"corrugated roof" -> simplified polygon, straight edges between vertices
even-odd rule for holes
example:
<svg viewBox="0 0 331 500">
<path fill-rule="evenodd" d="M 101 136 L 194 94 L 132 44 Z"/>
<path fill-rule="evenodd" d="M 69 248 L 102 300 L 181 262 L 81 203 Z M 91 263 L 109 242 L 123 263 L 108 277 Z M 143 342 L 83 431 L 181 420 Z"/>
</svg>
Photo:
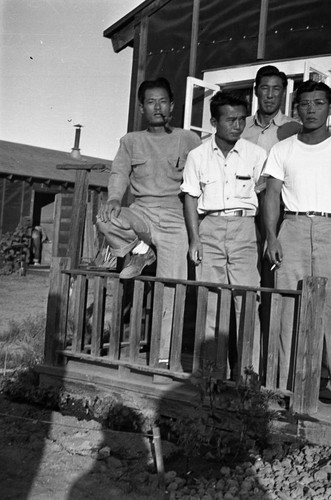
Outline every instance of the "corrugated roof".
<svg viewBox="0 0 331 500">
<path fill-rule="evenodd" d="M 29 177 L 42 180 L 48 180 L 60 182 L 75 182 L 75 170 L 66 170 L 58 169 L 56 165 L 69 164 L 85 164 L 89 163 L 105 165 L 105 171 L 91 171 L 89 184 L 93 186 L 107 187 L 109 173 L 112 161 L 88 156 L 83 156 L 81 161 L 74 160 L 68 152 L 59 151 L 0 140 L 0 174 L 12 175 L 22 177 Z"/>
</svg>

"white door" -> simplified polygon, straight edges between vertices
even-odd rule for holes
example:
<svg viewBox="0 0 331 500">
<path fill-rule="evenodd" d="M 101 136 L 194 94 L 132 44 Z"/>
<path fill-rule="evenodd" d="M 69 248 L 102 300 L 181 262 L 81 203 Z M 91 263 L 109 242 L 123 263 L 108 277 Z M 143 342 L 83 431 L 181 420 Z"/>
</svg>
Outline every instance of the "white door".
<svg viewBox="0 0 331 500">
<path fill-rule="evenodd" d="M 213 129 L 210 123 L 210 116 L 209 103 L 210 99 L 216 92 L 220 90 L 219 86 L 214 84 L 208 83 L 193 77 L 187 77 L 184 122 L 184 129 L 196 131 L 200 133 L 201 139 L 202 141 L 208 138 L 213 133 Z"/>
<path fill-rule="evenodd" d="M 320 66 L 320 65 L 313 60 L 306 60 L 305 63 L 304 70 L 304 74 L 303 81 L 305 81 L 309 79 L 312 79 L 316 81 L 321 81 L 329 85 L 330 85 L 330 72 L 328 75 Z"/>
</svg>

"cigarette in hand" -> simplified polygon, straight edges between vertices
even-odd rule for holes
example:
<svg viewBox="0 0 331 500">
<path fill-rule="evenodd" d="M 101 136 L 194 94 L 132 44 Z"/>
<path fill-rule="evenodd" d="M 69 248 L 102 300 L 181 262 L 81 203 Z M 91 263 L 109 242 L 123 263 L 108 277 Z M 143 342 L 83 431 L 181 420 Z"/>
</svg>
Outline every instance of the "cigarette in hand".
<svg viewBox="0 0 331 500">
<path fill-rule="evenodd" d="M 278 264 L 276 263 L 274 264 L 273 265 L 270 270 L 271 271 L 272 271 L 276 268 Z"/>
</svg>

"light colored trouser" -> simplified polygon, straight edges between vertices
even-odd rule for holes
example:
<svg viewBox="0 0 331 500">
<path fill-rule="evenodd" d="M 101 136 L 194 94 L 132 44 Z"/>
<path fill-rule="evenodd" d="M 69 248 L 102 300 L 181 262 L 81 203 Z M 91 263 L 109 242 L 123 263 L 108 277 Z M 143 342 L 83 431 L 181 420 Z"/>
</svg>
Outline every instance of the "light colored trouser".
<svg viewBox="0 0 331 500">
<path fill-rule="evenodd" d="M 331 219 L 317 216 L 311 217 L 304 216 L 286 215 L 279 232 L 278 238 L 282 246 L 283 258 L 280 268 L 275 273 L 276 287 L 282 289 L 297 289 L 298 282 L 306 276 L 328 277 L 326 301 L 325 328 L 325 349 L 323 355 L 323 377 L 328 377 L 328 368 L 331 364 L 331 295 L 329 291 L 331 284 Z M 288 389 L 293 336 L 293 329 L 294 299 L 288 297 L 284 301 L 280 342 L 279 361 L 279 383 L 281 389 Z"/>
<path fill-rule="evenodd" d="M 187 263 L 188 239 L 182 208 L 143 207 L 134 203 L 128 208 L 123 207 L 118 218 L 113 217 L 112 222 L 105 223 L 97 221 L 98 229 L 105 235 L 106 239 L 112 250 L 113 255 L 123 257 L 135 247 L 140 239 L 155 246 L 157 255 L 156 277 L 164 278 L 187 279 Z M 164 294 L 164 305 L 162 323 L 160 354 L 160 359 L 169 359 L 169 353 L 173 312 L 174 288 L 166 287 Z"/>
<path fill-rule="evenodd" d="M 259 287 L 260 285 L 258 240 L 254 217 L 246 217 L 218 216 L 207 215 L 201 222 L 199 229 L 200 238 L 203 246 L 203 261 L 197 268 L 197 280 L 208 281 L 218 283 Z M 209 293 L 205 337 L 207 343 L 214 342 L 217 323 L 217 296 L 213 293 Z M 255 322 L 253 353 L 252 363 L 255 371 L 259 372 L 260 352 L 260 324 L 258 310 L 259 303 L 257 299 Z M 242 299 L 240 295 L 235 295 L 234 300 L 236 316 L 236 328 L 238 332 Z"/>
</svg>

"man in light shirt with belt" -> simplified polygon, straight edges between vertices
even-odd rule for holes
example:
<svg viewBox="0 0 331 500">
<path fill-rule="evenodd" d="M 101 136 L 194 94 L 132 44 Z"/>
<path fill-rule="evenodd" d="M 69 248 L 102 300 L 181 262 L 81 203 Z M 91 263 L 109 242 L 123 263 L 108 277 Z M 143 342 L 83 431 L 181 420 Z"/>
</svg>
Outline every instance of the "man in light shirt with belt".
<svg viewBox="0 0 331 500">
<path fill-rule="evenodd" d="M 300 133 L 277 144 L 272 148 L 264 171 L 267 181 L 264 216 L 267 234 L 267 255 L 272 265 L 276 265 L 275 278 L 277 288 L 284 289 L 296 289 L 298 282 L 306 276 L 328 277 L 325 330 L 324 373 L 322 377 L 327 380 L 331 362 L 331 200 L 330 192 L 331 184 L 331 140 L 327 122 L 330 111 L 331 91 L 325 83 L 308 80 L 299 86 L 296 96 L 299 115 L 302 121 L 302 129 Z M 291 388 L 290 356 L 294 326 L 293 321 L 294 299 L 287 298 L 283 309 L 279 356 L 279 381 L 281 389 Z M 278 236 L 276 230 L 280 206 L 280 193 L 285 206 L 284 218 Z"/>
<path fill-rule="evenodd" d="M 245 128 L 243 132 L 242 137 L 264 148 L 269 153 L 272 146 L 278 142 L 300 131 L 300 124 L 294 119 L 283 114 L 281 108 L 288 83 L 285 73 L 280 71 L 274 66 L 268 65 L 262 67 L 257 71 L 254 90 L 258 101 L 258 110 L 254 115 L 247 118 Z"/>
<path fill-rule="evenodd" d="M 255 217 L 258 206 L 257 196 L 255 191 L 266 157 L 266 152 L 260 147 L 240 138 L 245 125 L 247 110 L 246 102 L 236 95 L 231 93 L 217 92 L 210 101 L 211 123 L 216 130 L 215 135 L 203 144 L 189 153 L 185 167 L 181 189 L 185 194 L 185 215 L 189 237 L 189 256 L 196 266 L 196 276 L 198 280 L 219 283 L 260 287 L 258 239 L 255 223 Z M 207 342 L 214 339 L 217 331 L 217 305 L 215 297 L 209 297 L 205 338 Z M 253 366 L 256 372 L 259 368 L 259 322 L 256 318 L 253 358 Z M 235 296 L 236 317 L 238 329 L 241 304 L 241 297 Z"/>
</svg>

